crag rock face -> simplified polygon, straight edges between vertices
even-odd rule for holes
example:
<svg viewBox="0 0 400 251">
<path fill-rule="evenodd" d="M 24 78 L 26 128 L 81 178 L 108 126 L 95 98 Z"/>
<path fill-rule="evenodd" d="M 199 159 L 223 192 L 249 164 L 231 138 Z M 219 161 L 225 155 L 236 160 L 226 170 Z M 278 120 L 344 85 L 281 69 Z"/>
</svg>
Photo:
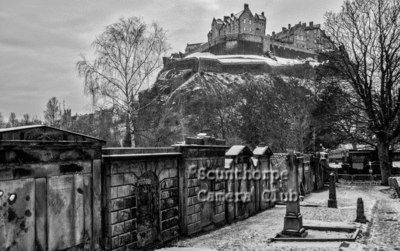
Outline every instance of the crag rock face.
<svg viewBox="0 0 400 251">
<path fill-rule="evenodd" d="M 214 122 L 214 116 L 217 109 L 225 106 L 224 102 L 227 103 L 238 86 L 250 81 L 261 81 L 266 83 L 270 82 L 270 75 L 260 75 L 256 76 L 248 73 L 238 75 L 225 73 L 221 73 L 201 72 L 193 73 L 189 70 L 170 70 L 160 74 L 153 88 L 145 91 L 140 94 L 139 101 L 141 107 L 146 107 L 139 111 L 138 118 L 136 125 L 141 134 L 138 138 L 138 145 L 160 146 L 169 145 L 177 141 L 183 141 L 182 135 L 195 135 L 205 127 L 209 127 L 214 135 L 217 127 Z M 149 136 L 154 138 L 149 140 Z"/>
<path fill-rule="evenodd" d="M 295 113 L 300 110 L 293 105 L 296 101 L 305 107 L 313 103 L 308 100 L 312 93 L 309 87 L 307 77 L 313 75 L 314 70 L 311 66 L 301 65 L 281 67 L 277 73 L 254 73 L 246 72 L 241 74 L 209 72 L 194 72 L 190 70 L 168 70 L 160 73 L 156 82 L 152 88 L 140 93 L 139 100 L 139 111 L 135 122 L 137 146 L 166 146 L 183 141 L 185 136 L 193 136 L 207 128 L 211 136 L 227 139 L 227 144 L 236 144 L 247 143 L 254 146 L 258 144 L 258 139 L 273 143 L 274 139 L 266 138 L 266 134 L 275 137 L 269 132 L 256 129 L 262 124 L 271 123 L 269 130 L 284 130 L 288 122 L 281 121 L 283 112 Z M 277 143 L 283 148 L 285 144 Z"/>
</svg>

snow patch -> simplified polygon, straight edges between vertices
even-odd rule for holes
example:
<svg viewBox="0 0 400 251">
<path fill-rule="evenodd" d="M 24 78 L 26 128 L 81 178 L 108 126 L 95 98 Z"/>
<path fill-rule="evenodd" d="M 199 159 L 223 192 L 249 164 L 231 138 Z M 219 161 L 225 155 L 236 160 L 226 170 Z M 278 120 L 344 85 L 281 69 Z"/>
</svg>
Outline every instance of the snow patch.
<svg viewBox="0 0 400 251">
<path fill-rule="evenodd" d="M 216 55 L 206 52 L 204 53 L 199 52 L 188 55 L 184 58 L 212 59 L 217 60 L 223 64 L 248 63 L 246 64 L 257 63 L 265 63 L 272 66 L 279 66 L 292 65 L 303 64 L 307 62 L 312 66 L 316 66 L 320 64 L 316 60 L 311 58 L 303 59 L 291 59 L 279 57 L 272 59 L 268 57 L 253 55 L 243 55 L 239 54 L 235 55 Z"/>
</svg>

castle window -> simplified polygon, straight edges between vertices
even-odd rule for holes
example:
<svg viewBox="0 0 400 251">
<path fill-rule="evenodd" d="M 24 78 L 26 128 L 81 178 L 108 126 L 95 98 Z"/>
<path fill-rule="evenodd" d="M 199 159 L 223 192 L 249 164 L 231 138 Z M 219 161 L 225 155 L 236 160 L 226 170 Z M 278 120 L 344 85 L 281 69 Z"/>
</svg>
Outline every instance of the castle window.
<svg viewBox="0 0 400 251">
<path fill-rule="evenodd" d="M 249 24 L 251 25 L 251 20 L 249 20 Z"/>
<path fill-rule="evenodd" d="M 246 29 L 246 27 L 244 27 L 244 32 Z"/>
<path fill-rule="evenodd" d="M 246 19 L 242 20 L 245 22 L 243 23 L 246 23 Z"/>
</svg>

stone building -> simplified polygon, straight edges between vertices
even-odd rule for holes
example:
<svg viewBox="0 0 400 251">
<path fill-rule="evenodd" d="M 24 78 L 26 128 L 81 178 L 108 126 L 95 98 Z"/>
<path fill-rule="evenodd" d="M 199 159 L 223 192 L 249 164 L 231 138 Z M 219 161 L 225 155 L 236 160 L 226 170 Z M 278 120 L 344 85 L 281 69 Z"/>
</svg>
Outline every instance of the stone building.
<svg viewBox="0 0 400 251">
<path fill-rule="evenodd" d="M 304 23 L 300 22 L 292 27 L 290 23 L 287 28 L 282 26 L 282 31 L 278 33 L 273 32 L 271 39 L 280 42 L 292 45 L 295 47 L 308 50 L 313 50 L 315 51 L 328 48 L 329 44 L 328 39 L 324 36 L 324 32 L 321 28 L 321 25 L 319 24 L 314 25 L 313 22 L 309 22 L 309 27 Z"/>
<path fill-rule="evenodd" d="M 204 43 L 196 43 L 190 44 L 188 43 L 185 49 L 185 54 L 189 54 L 190 53 L 195 49 Z"/>
<path fill-rule="evenodd" d="M 266 23 L 267 21 L 263 11 L 261 15 L 256 13 L 253 14 L 250 10 L 248 4 L 244 4 L 244 9 L 237 14 L 233 14 L 233 13 L 229 16 L 224 16 L 223 19 L 216 19 L 214 18 L 211 25 L 211 29 L 208 34 L 208 42 L 220 36 L 231 34 L 237 34 L 242 33 L 263 36 L 265 35 Z"/>
</svg>

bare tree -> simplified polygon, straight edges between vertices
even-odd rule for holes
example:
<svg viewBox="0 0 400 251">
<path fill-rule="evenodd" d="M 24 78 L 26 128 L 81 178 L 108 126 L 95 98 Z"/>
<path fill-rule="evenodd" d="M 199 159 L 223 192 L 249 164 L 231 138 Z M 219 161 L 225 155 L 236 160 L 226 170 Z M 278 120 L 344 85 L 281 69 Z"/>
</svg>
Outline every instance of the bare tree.
<svg viewBox="0 0 400 251">
<path fill-rule="evenodd" d="M 29 125 L 31 123 L 30 119 L 30 115 L 28 114 L 24 114 L 23 117 L 22 123 L 25 125 Z"/>
<path fill-rule="evenodd" d="M 139 91 L 143 89 L 144 85 L 153 75 L 158 70 L 162 67 L 162 56 L 164 56 L 169 48 L 166 33 L 157 23 L 152 23 L 149 27 L 139 18 L 133 17 L 131 18 L 121 18 L 118 22 L 106 27 L 105 31 L 92 43 L 97 57 L 93 62 L 89 62 L 82 54 L 82 60 L 77 62 L 76 66 L 80 76 L 84 77 L 85 89 L 85 94 L 90 95 L 93 99 L 93 104 L 96 105 L 110 107 L 116 107 L 116 110 L 122 111 L 125 118 L 126 129 L 126 133 L 124 141 L 124 146 L 134 146 L 134 133 L 133 122 L 137 113 L 137 99 Z"/>
<path fill-rule="evenodd" d="M 325 29 L 333 44 L 333 52 L 326 55 L 335 69 L 349 85 L 353 97 L 359 101 L 352 104 L 360 111 L 358 124 L 364 125 L 374 134 L 377 146 L 382 177 L 382 184 L 388 184 L 388 177 L 392 174 L 389 162 L 389 145 L 399 137 L 400 131 L 400 50 L 400 2 L 396 0 L 356 0 L 352 1 L 346 0 L 343 5 L 340 13 L 326 13 L 325 20 Z"/>
<path fill-rule="evenodd" d="M 18 119 L 16 118 L 16 114 L 13 112 L 11 112 L 9 119 L 8 126 L 10 127 L 14 127 L 18 126 Z"/>
<path fill-rule="evenodd" d="M 59 101 L 58 101 L 56 97 L 52 97 L 47 103 L 47 108 L 44 112 L 45 125 L 46 124 L 50 126 L 57 127 L 58 127 L 60 123 L 60 120 L 62 116 L 61 105 Z"/>
<path fill-rule="evenodd" d="M 0 111 L 0 128 L 3 128 L 4 126 L 4 119 Z"/>
</svg>

